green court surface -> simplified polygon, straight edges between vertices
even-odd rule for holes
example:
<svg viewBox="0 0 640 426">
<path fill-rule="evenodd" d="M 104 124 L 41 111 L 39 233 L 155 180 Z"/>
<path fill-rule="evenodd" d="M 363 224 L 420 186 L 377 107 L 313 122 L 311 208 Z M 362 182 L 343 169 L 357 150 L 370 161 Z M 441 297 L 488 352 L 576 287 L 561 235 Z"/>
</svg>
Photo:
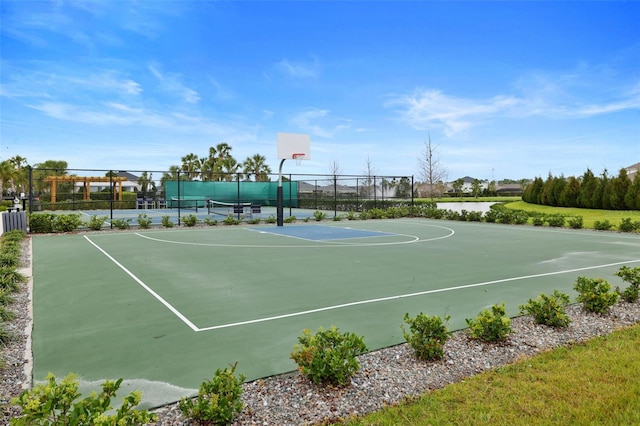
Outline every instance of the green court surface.
<svg viewBox="0 0 640 426">
<path fill-rule="evenodd" d="M 556 289 L 576 296 L 572 288 L 577 276 L 604 277 L 614 286 L 623 283 L 613 275 L 622 265 L 637 266 L 640 262 L 640 236 L 631 234 L 418 219 L 399 219 L 382 221 L 351 221 L 276 225 L 228 226 L 41 236 L 33 237 L 34 265 L 34 379 L 42 379 L 49 371 L 61 377 L 71 372 L 77 373 L 89 389 L 105 379 L 125 378 L 124 390 L 142 389 L 145 406 L 156 406 L 196 393 L 201 381 L 211 378 L 215 370 L 238 361 L 238 371 L 251 380 L 297 369 L 289 355 L 303 329 L 335 326 L 362 336 L 371 350 L 402 343 L 403 314 L 451 315 L 450 329 L 461 329 L 484 308 L 504 301 L 510 316 L 518 315 L 518 306 L 542 292 L 549 293 Z"/>
</svg>

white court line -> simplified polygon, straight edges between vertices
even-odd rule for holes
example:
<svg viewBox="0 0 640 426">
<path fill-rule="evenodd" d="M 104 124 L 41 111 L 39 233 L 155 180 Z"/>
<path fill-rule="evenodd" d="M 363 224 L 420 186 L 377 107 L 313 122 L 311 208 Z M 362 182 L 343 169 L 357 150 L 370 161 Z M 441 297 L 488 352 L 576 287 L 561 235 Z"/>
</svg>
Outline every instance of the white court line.
<svg viewBox="0 0 640 426">
<path fill-rule="evenodd" d="M 165 306 L 186 324 L 195 332 L 207 331 L 228 328 L 306 315 L 326 311 L 361 305 L 394 300 L 450 291 L 490 285 L 528 279 L 603 268 L 608 267 L 617 266 L 630 263 L 639 263 L 640 259 L 622 261 L 612 263 L 565 270 L 552 272 L 528 275 L 457 286 L 398 295 L 352 302 L 285 314 L 242 321 L 201 328 L 197 327 L 175 308 L 155 292 L 105 251 L 86 236 L 83 237 L 99 250 Z"/>
<path fill-rule="evenodd" d="M 135 275 L 100 247 L 86 236 L 84 237 L 87 241 L 95 247 L 113 262 L 142 287 L 166 307 L 188 326 L 194 331 L 200 331 L 200 329 L 196 326 L 187 318 L 181 313 L 147 285 Z"/>
<path fill-rule="evenodd" d="M 413 297 L 436 293 L 444 292 L 507 282 L 569 273 L 620 265 L 630 263 L 635 263 L 640 262 L 640 258 L 636 260 L 624 261 L 601 265 L 585 267 L 553 272 L 529 275 L 503 279 L 452 287 L 425 291 L 393 296 L 359 301 L 325 307 L 275 316 L 208 327 L 200 328 L 196 331 L 206 331 L 239 326 L 304 315 L 325 311 L 338 309 L 360 305 Z"/>
</svg>

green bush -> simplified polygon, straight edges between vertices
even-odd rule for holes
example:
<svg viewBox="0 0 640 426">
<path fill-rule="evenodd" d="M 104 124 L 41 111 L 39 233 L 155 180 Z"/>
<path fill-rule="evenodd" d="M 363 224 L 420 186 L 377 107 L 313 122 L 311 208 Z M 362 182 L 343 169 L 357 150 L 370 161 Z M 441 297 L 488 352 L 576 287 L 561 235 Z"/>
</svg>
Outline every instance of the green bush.
<svg viewBox="0 0 640 426">
<path fill-rule="evenodd" d="M 360 365 L 356 357 L 366 352 L 367 348 L 362 337 L 358 337 L 353 333 L 340 333 L 337 327 L 333 326 L 326 330 L 320 327 L 317 333 L 313 334 L 308 329 L 304 330 L 302 336 L 298 337 L 299 344 L 295 345 L 290 357 L 297 363 L 299 372 L 316 384 L 329 384 L 339 386 L 346 386 L 359 369 Z"/>
<path fill-rule="evenodd" d="M 357 218 L 357 216 L 355 212 L 353 211 L 348 211 L 346 215 L 346 219 L 351 221 L 352 220 L 356 220 Z"/>
<path fill-rule="evenodd" d="M 14 335 L 11 331 L 7 329 L 4 323 L 0 322 L 0 345 L 5 345 L 9 343 L 14 339 Z"/>
<path fill-rule="evenodd" d="M 243 403 L 241 397 L 243 391 L 242 384 L 245 378 L 242 374 L 238 378 L 235 375 L 236 363 L 230 368 L 216 370 L 212 380 L 202 382 L 197 397 L 188 399 L 183 397 L 179 403 L 179 407 L 184 416 L 190 419 L 198 421 L 202 424 L 227 425 L 231 423 L 236 413 L 239 413 L 243 407 Z"/>
<path fill-rule="evenodd" d="M 635 221 L 635 222 L 630 218 L 623 218 L 618 226 L 619 231 L 624 232 L 632 232 L 636 230 L 640 230 L 640 221 Z"/>
<path fill-rule="evenodd" d="M 103 226 L 107 219 L 107 216 L 98 217 L 97 215 L 92 215 L 87 225 L 91 230 L 97 230 L 95 231 L 101 230 Z"/>
<path fill-rule="evenodd" d="M 570 299 L 569 295 L 554 290 L 553 296 L 549 296 L 543 293 L 538 296 L 535 300 L 531 299 L 526 304 L 519 307 L 521 313 L 526 313 L 533 316 L 536 323 L 559 328 L 568 326 L 571 321 L 565 311 L 565 307 L 570 303 Z"/>
<path fill-rule="evenodd" d="M 532 218 L 532 224 L 535 226 L 543 226 L 545 222 L 545 220 L 544 216 L 540 215 L 537 215 Z"/>
<path fill-rule="evenodd" d="M 19 273 L 16 268 L 12 267 L 0 267 L 0 288 L 13 292 L 19 290 L 19 283 L 26 281 L 26 277 Z"/>
<path fill-rule="evenodd" d="M 611 285 L 602 278 L 591 279 L 593 278 L 578 277 L 573 289 L 578 292 L 577 302 L 581 302 L 587 311 L 602 314 L 606 313 L 618 300 L 618 294 L 611 289 Z"/>
<path fill-rule="evenodd" d="M 617 276 L 622 278 L 622 280 L 631 284 L 625 289 L 621 290 L 617 286 L 616 291 L 623 300 L 628 303 L 634 303 L 640 300 L 640 266 L 632 269 L 626 266 L 622 266 L 615 274 Z"/>
<path fill-rule="evenodd" d="M 33 213 L 29 215 L 29 228 L 32 233 L 49 233 L 53 232 L 53 222 L 55 215 L 51 213 Z"/>
<path fill-rule="evenodd" d="M 49 373 L 46 378 L 46 384 L 39 384 L 30 390 L 26 390 L 18 397 L 13 399 L 12 403 L 22 409 L 22 414 L 17 418 L 11 420 L 10 425 L 99 425 L 103 426 L 112 425 L 141 425 L 157 421 L 157 416 L 145 410 L 141 411 L 132 409 L 141 401 L 141 393 L 136 390 L 123 399 L 123 404 L 119 409 L 112 411 L 111 400 L 115 395 L 120 386 L 122 379 L 115 381 L 105 381 L 102 385 L 102 390 L 99 394 L 95 392 L 81 400 L 77 400 L 81 396 L 78 390 L 79 385 L 75 375 L 71 374 L 57 383 L 54 375 Z"/>
<path fill-rule="evenodd" d="M 168 215 L 163 215 L 161 218 L 161 223 L 163 227 L 167 228 L 171 228 L 175 225 L 174 224 L 170 219 L 170 216 Z"/>
<path fill-rule="evenodd" d="M 431 316 L 421 313 L 412 319 L 407 312 L 404 316 L 404 322 L 409 325 L 409 334 L 405 329 L 404 325 L 401 326 L 405 340 L 413 349 L 417 357 L 423 360 L 429 361 L 442 359 L 444 355 L 444 345 L 449 337 L 449 332 L 445 324 L 439 316 Z M 448 322 L 450 317 L 446 316 L 444 321 Z"/>
<path fill-rule="evenodd" d="M 84 223 L 81 219 L 79 214 L 61 214 L 55 216 L 53 220 L 53 230 L 56 232 L 71 232 L 76 230 L 80 227 L 84 225 Z"/>
<path fill-rule="evenodd" d="M 547 223 L 548 223 L 550 227 L 563 227 L 565 223 L 565 216 L 561 214 L 552 214 L 547 217 Z"/>
<path fill-rule="evenodd" d="M 18 266 L 19 260 L 17 255 L 12 253 L 0 252 L 0 268 L 4 267 L 9 268 L 15 268 Z"/>
<path fill-rule="evenodd" d="M 152 223 L 152 219 L 148 217 L 148 215 L 144 213 L 142 213 L 138 215 L 137 221 L 140 228 L 144 229 L 148 229 L 150 228 Z"/>
<path fill-rule="evenodd" d="M 111 222 L 113 226 L 114 227 L 120 230 L 125 230 L 130 228 L 130 223 L 132 220 L 131 218 L 123 219 L 125 218 L 120 218 L 118 219 L 113 219 Z"/>
<path fill-rule="evenodd" d="M 326 213 L 319 211 L 314 211 L 313 216 L 316 221 L 321 221 L 325 219 L 326 219 Z"/>
<path fill-rule="evenodd" d="M 218 220 L 212 219 L 208 216 L 204 218 L 204 223 L 209 226 L 214 226 L 218 225 Z"/>
<path fill-rule="evenodd" d="M 484 213 L 484 218 L 485 222 L 490 223 L 494 223 L 498 220 L 499 214 L 499 212 L 495 210 L 492 209 Z"/>
<path fill-rule="evenodd" d="M 271 215 L 265 219 L 265 223 L 269 224 L 273 224 L 277 222 L 277 220 L 275 216 Z"/>
<path fill-rule="evenodd" d="M 285 218 L 283 218 L 283 222 L 286 223 L 295 223 L 297 219 L 295 215 L 292 215 Z"/>
<path fill-rule="evenodd" d="M 604 220 L 602 221 L 595 221 L 594 224 L 594 229 L 596 230 L 600 230 L 604 231 L 609 230 L 614 226 L 608 221 L 610 220 Z"/>
<path fill-rule="evenodd" d="M 581 216 L 576 216 L 568 219 L 568 225 L 573 229 L 582 229 L 583 227 L 583 217 Z"/>
<path fill-rule="evenodd" d="M 226 225 L 236 225 L 240 224 L 240 220 L 231 215 L 229 215 L 221 222 Z"/>
<path fill-rule="evenodd" d="M 194 214 L 190 214 L 183 217 L 182 222 L 188 227 L 193 227 L 197 224 L 199 220 L 198 220 L 197 216 L 193 215 Z"/>
<path fill-rule="evenodd" d="M 505 305 L 503 303 L 499 305 L 493 305 L 490 312 L 488 309 L 483 310 L 475 319 L 466 319 L 466 322 L 469 327 L 469 333 L 472 338 L 479 339 L 488 342 L 497 342 L 505 339 L 507 335 L 511 332 L 511 320 L 505 314 Z"/>
</svg>

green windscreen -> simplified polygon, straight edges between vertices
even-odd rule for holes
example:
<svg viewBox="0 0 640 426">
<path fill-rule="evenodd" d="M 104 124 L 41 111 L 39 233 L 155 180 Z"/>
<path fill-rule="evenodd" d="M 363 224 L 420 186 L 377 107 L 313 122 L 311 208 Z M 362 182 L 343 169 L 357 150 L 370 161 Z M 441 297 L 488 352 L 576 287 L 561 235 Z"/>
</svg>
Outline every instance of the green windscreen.
<svg viewBox="0 0 640 426">
<path fill-rule="evenodd" d="M 218 181 L 164 181 L 167 203 L 169 207 L 177 207 L 179 199 L 181 207 L 205 206 L 207 200 L 229 203 L 248 203 L 266 206 L 276 206 L 278 182 L 246 182 L 238 181 L 234 182 Z M 298 207 L 298 182 L 282 182 L 284 207 Z"/>
</svg>

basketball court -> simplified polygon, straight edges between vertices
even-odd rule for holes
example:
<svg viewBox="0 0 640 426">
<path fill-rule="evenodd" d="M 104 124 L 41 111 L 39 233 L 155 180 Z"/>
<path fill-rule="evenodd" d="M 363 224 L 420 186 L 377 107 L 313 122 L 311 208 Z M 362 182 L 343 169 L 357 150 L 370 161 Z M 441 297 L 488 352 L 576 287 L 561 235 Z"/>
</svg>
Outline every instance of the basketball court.
<svg viewBox="0 0 640 426">
<path fill-rule="evenodd" d="M 362 336 L 371 350 L 404 342 L 401 327 L 403 314 L 451 315 L 450 329 L 461 329 L 484 308 L 505 301 L 509 316 L 517 315 L 519 305 L 543 292 L 550 293 L 557 289 L 575 296 L 572 286 L 578 276 L 603 277 L 615 286 L 622 283 L 614 274 L 622 265 L 640 265 L 640 236 L 630 234 L 418 219 L 399 219 L 298 224 L 210 227 L 62 235 L 34 236 L 34 378 L 41 379 L 50 371 L 60 377 L 75 371 L 89 390 L 105 379 L 125 378 L 123 390 L 142 389 L 145 406 L 157 406 L 195 393 L 201 382 L 212 377 L 214 371 L 238 361 L 238 371 L 251 380 L 296 370 L 296 365 L 288 356 L 303 329 L 336 326 Z"/>
</svg>

